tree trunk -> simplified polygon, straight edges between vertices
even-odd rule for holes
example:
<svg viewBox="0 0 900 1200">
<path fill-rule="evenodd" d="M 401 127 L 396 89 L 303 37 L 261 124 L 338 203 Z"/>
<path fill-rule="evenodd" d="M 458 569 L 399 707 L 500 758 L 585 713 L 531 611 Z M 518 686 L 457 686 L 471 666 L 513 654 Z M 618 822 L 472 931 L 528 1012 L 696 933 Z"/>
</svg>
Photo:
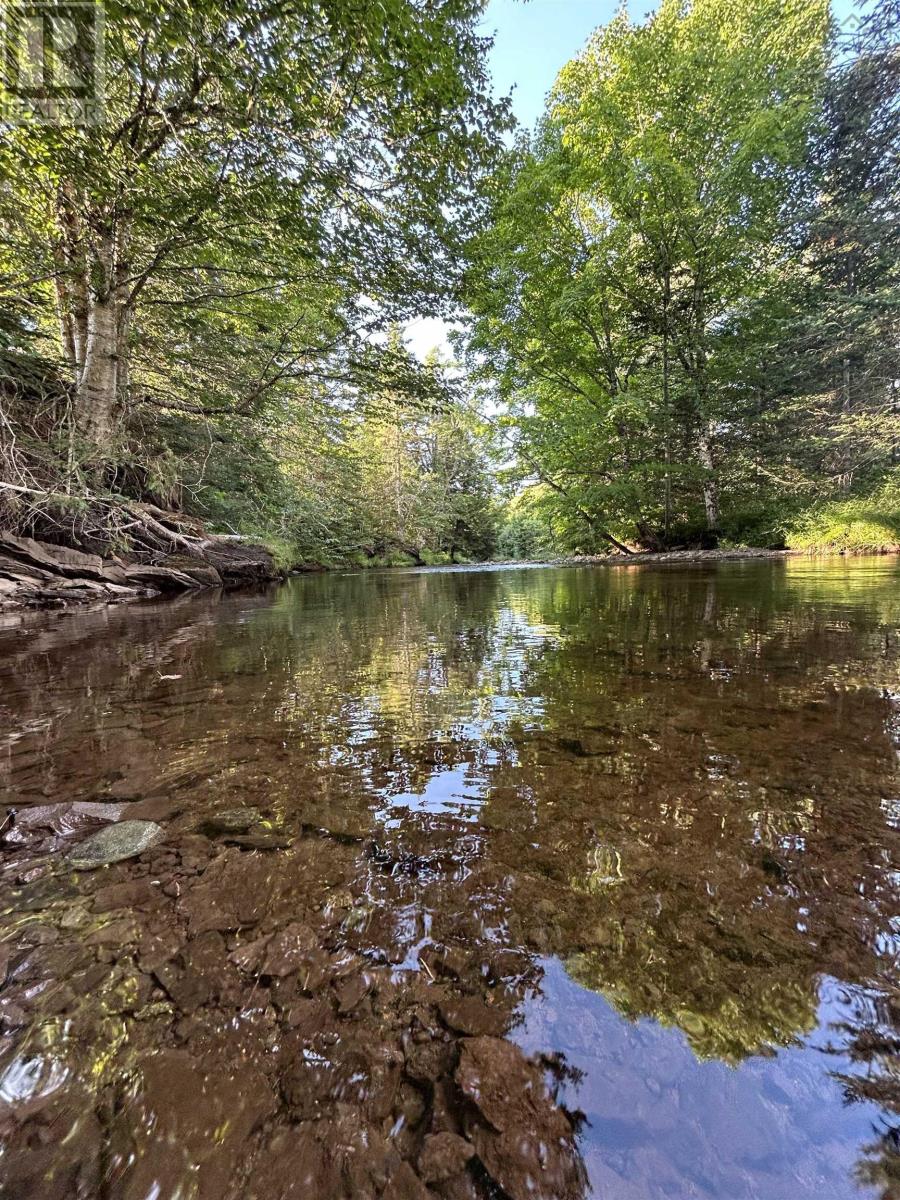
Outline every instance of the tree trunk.
<svg viewBox="0 0 900 1200">
<path fill-rule="evenodd" d="M 671 423 L 669 373 L 669 307 L 671 296 L 671 273 L 667 265 L 664 275 L 663 304 L 662 367 L 663 406 L 665 426 L 664 433 L 665 439 L 664 456 L 665 468 L 664 491 L 664 545 L 668 547 L 671 537 L 672 501 L 671 472 Z"/>
<path fill-rule="evenodd" d="M 846 416 L 851 410 L 850 367 L 850 359 L 846 357 L 843 359 L 842 374 L 841 410 Z M 841 492 L 846 496 L 850 493 L 852 486 L 853 472 L 848 460 L 850 456 L 845 451 L 842 455 L 845 468 L 839 476 L 839 484 Z"/>
<path fill-rule="evenodd" d="M 76 417 L 78 432 L 101 451 L 109 445 L 114 429 L 118 390 L 119 315 L 115 303 L 108 299 L 93 299 L 89 310 L 87 343 L 84 364 L 76 383 Z"/>
<path fill-rule="evenodd" d="M 127 344 L 131 315 L 128 291 L 128 248 L 130 225 L 125 214 L 113 208 L 112 214 L 92 211 L 83 197 L 64 184 L 57 195 L 56 216 L 58 239 L 54 251 L 58 272 L 56 282 L 60 337 L 73 374 L 75 427 L 79 438 L 95 449 L 94 459 L 104 460 L 114 439 L 123 393 L 127 386 Z"/>
<path fill-rule="evenodd" d="M 720 522 L 718 487 L 714 472 L 714 463 L 712 451 L 712 433 L 709 424 L 702 427 L 697 442 L 697 450 L 699 462 L 706 473 L 703 484 L 703 495 L 707 529 L 713 535 L 718 533 Z"/>
</svg>

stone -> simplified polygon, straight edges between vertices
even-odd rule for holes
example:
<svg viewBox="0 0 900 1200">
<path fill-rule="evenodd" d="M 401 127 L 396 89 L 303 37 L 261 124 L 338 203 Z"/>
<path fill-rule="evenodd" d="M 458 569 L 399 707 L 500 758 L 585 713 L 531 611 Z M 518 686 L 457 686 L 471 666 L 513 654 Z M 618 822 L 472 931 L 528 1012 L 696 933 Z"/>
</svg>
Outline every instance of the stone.
<svg viewBox="0 0 900 1200">
<path fill-rule="evenodd" d="M 244 835 L 231 835 L 228 840 L 234 845 L 246 850 L 254 850 L 265 851 L 290 849 L 293 840 L 282 835 L 262 833 L 251 833 Z"/>
<path fill-rule="evenodd" d="M 151 821 L 126 820 L 106 827 L 82 842 L 69 856 L 68 863 L 74 870 L 91 870 L 136 856 L 160 842 L 165 835 L 162 827 Z"/>
<path fill-rule="evenodd" d="M 431 1194 L 406 1161 L 402 1161 L 392 1175 L 383 1193 L 383 1200 L 426 1200 Z"/>
<path fill-rule="evenodd" d="M 175 570 L 185 575 L 194 581 L 195 585 L 202 587 L 221 587 L 223 582 L 220 574 L 214 566 L 203 559 L 191 557 L 187 555 L 167 555 L 160 565 L 168 570 Z"/>
<path fill-rule="evenodd" d="M 454 1058 L 454 1048 L 453 1043 L 431 1040 L 423 1044 L 413 1046 L 406 1052 L 406 1074 L 415 1081 L 425 1083 L 432 1083 L 451 1072 Z"/>
<path fill-rule="evenodd" d="M 3 532 L 0 536 L 0 550 L 7 556 L 56 575 L 72 577 L 85 577 L 102 582 L 105 578 L 103 560 L 98 556 L 66 547 L 36 541 L 30 538 L 20 538 Z"/>
<path fill-rule="evenodd" d="M 63 836 L 68 836 L 87 825 L 98 825 L 119 821 L 125 809 L 124 804 L 96 802 L 66 802 L 57 804 L 35 806 L 18 809 L 15 813 L 13 823 L 6 835 L 6 841 L 15 844 L 29 841 L 35 834 L 47 831 Z"/>
<path fill-rule="evenodd" d="M 437 1007 L 442 1019 L 449 1028 L 457 1032 L 473 1036 L 487 1035 L 498 1036 L 504 1032 L 509 1017 L 502 1010 L 490 1006 L 479 998 L 470 996 L 458 996 L 441 1001 Z"/>
<path fill-rule="evenodd" d="M 197 581 L 193 574 L 189 574 L 184 571 L 159 565 L 142 565 L 127 566 L 125 573 L 129 583 L 150 586 L 164 592 L 173 592 L 198 590 L 207 585 Z"/>
<path fill-rule="evenodd" d="M 136 909 L 158 902 L 160 889 L 151 879 L 136 879 L 100 888 L 93 896 L 92 908 L 95 913 L 109 912 L 118 909 Z"/>
<path fill-rule="evenodd" d="M 271 554 L 265 547 L 249 543 L 243 543 L 218 538 L 210 539 L 205 543 L 203 552 L 205 561 L 213 566 L 226 584 L 234 584 L 270 580 L 276 577 L 278 573 Z"/>
<path fill-rule="evenodd" d="M 326 1198 L 347 1194 L 343 1191 L 340 1164 L 335 1157 L 332 1147 L 317 1140 L 310 1128 L 300 1125 L 288 1131 L 279 1131 L 249 1176 L 244 1195 L 248 1200 L 308 1200 L 312 1197 Z"/>
<path fill-rule="evenodd" d="M 307 926 L 300 923 L 292 923 L 271 937 L 267 944 L 262 969 L 263 974 L 275 977 L 283 977 L 296 971 L 306 964 L 310 956 L 319 949 L 317 935 Z"/>
<path fill-rule="evenodd" d="M 276 1097 L 262 1073 L 247 1063 L 237 1075 L 225 1065 L 201 1062 L 185 1050 L 164 1048 L 144 1056 L 134 1064 L 135 1096 L 114 1115 L 111 1144 L 122 1144 L 129 1151 L 112 1195 L 125 1198 L 168 1197 L 192 1195 L 201 1198 L 222 1197 L 231 1192 L 235 1176 L 246 1155 L 249 1138 L 276 1110 Z"/>
<path fill-rule="evenodd" d="M 180 1011 L 190 1014 L 207 1003 L 213 994 L 208 980 L 190 967 L 181 969 L 170 962 L 157 967 L 154 973 L 156 979 Z"/>
<path fill-rule="evenodd" d="M 442 1182 L 459 1173 L 464 1169 L 475 1153 L 474 1147 L 465 1139 L 451 1132 L 441 1132 L 425 1138 L 418 1165 L 421 1178 L 427 1183 Z"/>
<path fill-rule="evenodd" d="M 471 1139 L 485 1170 L 511 1200 L 573 1200 L 584 1195 L 585 1182 L 568 1118 L 549 1096 L 540 1070 L 515 1045 L 495 1037 L 479 1037 L 464 1040 L 456 1077 L 458 1085 L 483 1120 L 471 1129 Z"/>
<path fill-rule="evenodd" d="M 338 1002 L 338 1011 L 342 1014 L 350 1013 L 355 1009 L 371 987 L 371 979 L 364 971 L 359 974 L 348 977 L 335 984 L 335 992 Z"/>
<path fill-rule="evenodd" d="M 199 826 L 200 829 L 211 834 L 234 833 L 238 834 L 245 833 L 260 820 L 260 811 L 254 807 L 238 807 L 215 813 L 203 819 Z"/>
</svg>

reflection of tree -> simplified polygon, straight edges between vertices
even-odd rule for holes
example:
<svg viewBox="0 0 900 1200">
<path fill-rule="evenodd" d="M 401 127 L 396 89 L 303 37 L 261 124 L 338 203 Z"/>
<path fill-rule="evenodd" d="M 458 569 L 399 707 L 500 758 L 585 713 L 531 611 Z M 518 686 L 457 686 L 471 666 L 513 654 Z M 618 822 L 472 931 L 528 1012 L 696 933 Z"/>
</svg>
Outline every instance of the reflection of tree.
<svg viewBox="0 0 900 1200">
<path fill-rule="evenodd" d="M 841 1040 L 839 1052 L 850 1059 L 853 1070 L 836 1072 L 848 1103 L 873 1102 L 881 1108 L 883 1115 L 873 1124 L 872 1141 L 863 1147 L 857 1174 L 860 1183 L 879 1189 L 880 1200 L 895 1200 L 900 1193 L 900 1031 L 900 989 L 895 982 L 882 981 L 881 988 L 855 989 L 850 1017 L 831 1029 Z"/>
<path fill-rule="evenodd" d="M 871 852 L 886 836 L 881 800 L 896 779 L 889 700 L 870 685 L 896 676 L 896 650 L 884 645 L 877 623 L 896 617 L 900 604 L 890 585 L 856 590 L 843 570 L 811 580 L 807 564 L 787 564 L 787 571 L 750 570 L 717 576 L 623 572 L 607 578 L 575 573 L 556 580 L 551 604 L 541 605 L 539 592 L 530 594 L 531 614 L 544 620 L 549 612 L 565 634 L 550 650 L 533 654 L 525 686 L 545 700 L 540 732 L 514 731 L 517 767 L 496 769 L 487 813 L 493 829 L 512 833 L 522 816 L 520 780 L 528 785 L 528 842 L 541 847 L 540 855 L 511 838 L 507 853 L 555 882 L 550 940 L 580 982 L 603 992 L 628 1016 L 650 1015 L 684 1030 L 698 1054 L 736 1061 L 769 1045 L 784 1045 L 815 1025 L 816 977 L 824 969 L 850 980 L 864 980 L 878 968 L 874 947 L 888 925 L 893 898 L 888 865 Z"/>
<path fill-rule="evenodd" d="M 275 596 L 237 596 L 83 616 L 21 652 L 1 692 L 13 737 L 1 769 L 24 802 L 165 796 L 176 805 L 179 834 L 199 812 L 256 803 L 300 840 L 285 858 L 268 857 L 256 890 L 273 897 L 268 919 L 276 929 L 306 911 L 339 922 L 341 947 L 386 970 L 422 951 L 428 987 L 490 995 L 508 1031 L 522 996 L 540 982 L 534 951 L 557 953 L 578 982 L 602 992 L 628 1017 L 650 1016 L 683 1029 L 697 1054 L 732 1061 L 789 1041 L 813 1027 L 819 974 L 862 985 L 877 974 L 876 946 L 887 930 L 894 896 L 882 798 L 896 795 L 896 646 L 881 631 L 900 616 L 893 578 L 856 590 L 853 568 L 813 572 L 806 562 L 708 573 L 621 569 L 370 575 L 297 580 Z M 884 1009 L 877 1042 L 859 1025 L 855 1049 L 868 1072 L 845 1080 L 848 1096 L 871 1098 L 891 1110 L 894 1081 L 884 1048 L 896 1027 L 896 1009 Z M 452 777 L 474 810 L 458 818 L 390 808 L 391 798 L 420 795 Z M 394 1040 L 447 1024 L 428 999 L 407 986 L 391 1017 Z M 246 859 L 229 849 L 237 893 L 250 892 Z M 887 1188 L 889 1137 L 869 1162 Z M 425 943 L 465 966 L 441 967 Z"/>
</svg>

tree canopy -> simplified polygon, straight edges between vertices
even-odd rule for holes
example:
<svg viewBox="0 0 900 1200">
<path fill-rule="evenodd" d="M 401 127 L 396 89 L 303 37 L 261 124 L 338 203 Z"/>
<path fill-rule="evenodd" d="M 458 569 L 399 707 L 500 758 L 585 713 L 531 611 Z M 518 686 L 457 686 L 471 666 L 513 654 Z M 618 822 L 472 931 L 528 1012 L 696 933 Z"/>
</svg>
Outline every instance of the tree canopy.
<svg viewBox="0 0 900 1200">
<path fill-rule="evenodd" d="M 539 482 L 568 545 L 594 548 L 623 539 L 653 547 L 721 536 L 778 541 L 791 506 L 879 487 L 896 459 L 898 353 L 896 224 L 897 50 L 866 26 L 853 56 L 837 59 L 827 3 L 664 1 L 647 22 L 634 24 L 623 10 L 561 71 L 536 135 L 520 138 L 489 185 L 492 220 L 472 243 L 468 298 L 474 317 L 468 348 L 472 367 L 503 412 L 523 478 Z"/>
<path fill-rule="evenodd" d="M 897 262 L 898 60 L 895 5 L 873 11 L 849 42 L 835 30 L 826 0 L 666 0 L 640 23 L 620 12 L 561 70 L 536 132 L 510 138 L 510 104 L 493 96 L 480 20 L 486 0 L 394 0 L 361 9 L 345 0 L 207 0 L 175 11 L 152 0 L 106 4 L 104 100 L 95 120 L 64 124 L 7 115 L 0 147 L 0 350 L 3 360 L 0 478 L 3 523 L 108 546 L 133 536 L 109 517 L 118 493 L 198 515 L 222 530 L 273 538 L 296 560 L 369 560 L 716 544 L 895 543 L 900 537 Z M 403 330 L 418 316 L 442 317 L 458 330 L 459 364 L 419 361 L 404 345 Z"/>
</svg>

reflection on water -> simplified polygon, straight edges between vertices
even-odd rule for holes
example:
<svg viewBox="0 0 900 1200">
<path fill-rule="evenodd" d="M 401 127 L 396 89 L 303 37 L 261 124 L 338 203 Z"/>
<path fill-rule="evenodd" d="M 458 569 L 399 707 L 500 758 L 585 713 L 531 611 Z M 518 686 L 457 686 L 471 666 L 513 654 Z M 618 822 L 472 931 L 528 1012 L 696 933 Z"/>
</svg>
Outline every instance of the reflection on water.
<svg viewBox="0 0 900 1200">
<path fill-rule="evenodd" d="M 900 565 L 884 560 L 723 564 L 715 568 L 522 569 L 407 572 L 302 578 L 269 593 L 8 620 L 0 629 L 0 778 L 6 803 L 0 1009 L 0 1135 L 8 1194 L 30 1198 L 349 1197 L 543 1198 L 832 1200 L 900 1196 L 896 852 L 900 807 Z M 166 840 L 136 859 L 87 874 L 66 869 L 65 852 L 102 823 L 122 816 L 159 820 Z"/>
</svg>

